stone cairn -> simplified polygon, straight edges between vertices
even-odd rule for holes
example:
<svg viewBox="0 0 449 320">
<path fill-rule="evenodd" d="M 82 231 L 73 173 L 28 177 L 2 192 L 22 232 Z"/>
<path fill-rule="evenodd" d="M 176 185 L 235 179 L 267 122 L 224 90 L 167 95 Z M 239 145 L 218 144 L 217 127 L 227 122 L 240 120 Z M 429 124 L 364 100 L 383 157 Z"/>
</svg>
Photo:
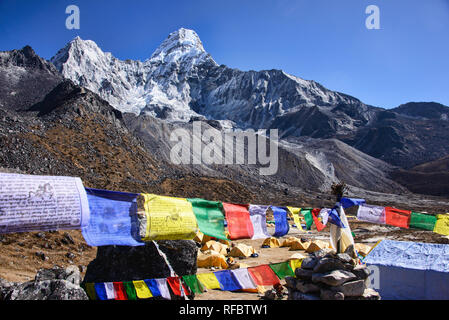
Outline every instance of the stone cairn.
<svg viewBox="0 0 449 320">
<path fill-rule="evenodd" d="M 311 256 L 303 260 L 301 267 L 295 270 L 295 277 L 286 277 L 286 286 L 288 290 L 288 300 L 380 300 L 380 296 L 378 292 L 368 287 L 368 279 L 370 272 L 368 268 L 364 265 L 358 264 L 358 260 L 351 253 L 353 250 L 351 245 L 344 253 L 337 253 L 330 249 L 323 249 L 311 254 Z"/>
</svg>

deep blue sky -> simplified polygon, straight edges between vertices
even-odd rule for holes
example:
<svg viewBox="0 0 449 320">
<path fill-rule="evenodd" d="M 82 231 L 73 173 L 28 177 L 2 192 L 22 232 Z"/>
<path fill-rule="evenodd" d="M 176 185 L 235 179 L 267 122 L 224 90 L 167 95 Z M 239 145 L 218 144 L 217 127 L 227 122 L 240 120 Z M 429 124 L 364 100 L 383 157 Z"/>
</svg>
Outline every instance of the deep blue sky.
<svg viewBox="0 0 449 320">
<path fill-rule="evenodd" d="M 31 45 L 40 56 L 49 59 L 69 41 L 78 35 L 82 38 L 94 40 L 102 49 L 121 59 L 135 59 L 146 60 L 169 33 L 181 27 L 194 29 L 199 35 L 205 48 L 218 63 L 245 70 L 280 69 L 297 76 L 317 81 L 330 89 L 353 95 L 368 104 L 388 108 L 410 101 L 434 101 L 449 105 L 449 0 L 260 0 L 192 0 L 188 1 L 120 0 L 58 1 L 0 0 L 0 51 L 22 48 L 25 44 Z M 78 5 L 81 12 L 81 30 L 67 30 L 65 26 L 65 7 L 70 4 Z M 381 30 L 368 30 L 365 26 L 365 8 L 372 3 L 380 8 Z"/>
</svg>

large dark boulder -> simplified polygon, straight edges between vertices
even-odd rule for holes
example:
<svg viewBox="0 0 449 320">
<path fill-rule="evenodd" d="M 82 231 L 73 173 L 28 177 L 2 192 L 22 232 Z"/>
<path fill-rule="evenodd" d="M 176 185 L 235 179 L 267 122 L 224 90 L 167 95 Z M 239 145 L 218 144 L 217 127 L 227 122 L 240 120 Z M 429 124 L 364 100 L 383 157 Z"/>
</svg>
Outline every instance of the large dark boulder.
<svg viewBox="0 0 449 320">
<path fill-rule="evenodd" d="M 97 256 L 93 261 L 89 263 L 83 283 L 98 282 L 114 282 L 138 280 L 161 278 L 165 278 L 170 276 L 170 272 L 166 263 L 157 250 L 153 242 L 148 242 L 143 246 L 132 247 L 128 246 L 104 246 L 98 247 Z M 165 254 L 174 271 L 180 276 L 190 274 L 195 274 L 197 270 L 197 247 L 194 241 L 190 240 L 180 240 L 172 241 L 166 240 L 157 242 L 161 251 Z"/>
</svg>

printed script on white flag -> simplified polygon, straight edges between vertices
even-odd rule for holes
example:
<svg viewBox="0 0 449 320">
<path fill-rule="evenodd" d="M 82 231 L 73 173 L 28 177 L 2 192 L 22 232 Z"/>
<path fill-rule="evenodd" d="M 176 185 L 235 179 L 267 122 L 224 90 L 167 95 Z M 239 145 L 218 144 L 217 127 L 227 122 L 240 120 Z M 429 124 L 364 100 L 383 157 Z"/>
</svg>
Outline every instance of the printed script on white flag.
<svg viewBox="0 0 449 320">
<path fill-rule="evenodd" d="M 63 229 L 79 229 L 87 224 L 89 219 L 90 213 L 86 192 L 80 178 L 74 177 L 28 175 L 4 173 L 0 173 L 0 234 L 5 233 L 54 230 Z"/>
</svg>

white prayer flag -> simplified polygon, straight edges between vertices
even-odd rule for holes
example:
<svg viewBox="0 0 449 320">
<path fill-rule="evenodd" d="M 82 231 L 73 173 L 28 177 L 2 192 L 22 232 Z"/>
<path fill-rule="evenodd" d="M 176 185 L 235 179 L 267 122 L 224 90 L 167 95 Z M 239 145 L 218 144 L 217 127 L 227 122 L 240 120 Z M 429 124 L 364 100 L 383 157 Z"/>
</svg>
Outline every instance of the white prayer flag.
<svg viewBox="0 0 449 320">
<path fill-rule="evenodd" d="M 357 214 L 357 218 L 358 220 L 370 222 L 378 224 L 385 224 L 385 207 L 370 205 L 363 204 L 359 206 Z"/>
<path fill-rule="evenodd" d="M 256 289 L 257 287 L 249 273 L 247 268 L 238 268 L 240 269 L 231 270 L 232 274 L 233 273 L 242 289 Z"/>
<path fill-rule="evenodd" d="M 0 234 L 5 233 L 54 230 L 63 229 L 79 229 L 87 224 L 89 219 L 90 213 L 86 192 L 80 178 L 75 177 L 53 176 L 25 175 L 19 174 L 0 173 Z"/>
</svg>

